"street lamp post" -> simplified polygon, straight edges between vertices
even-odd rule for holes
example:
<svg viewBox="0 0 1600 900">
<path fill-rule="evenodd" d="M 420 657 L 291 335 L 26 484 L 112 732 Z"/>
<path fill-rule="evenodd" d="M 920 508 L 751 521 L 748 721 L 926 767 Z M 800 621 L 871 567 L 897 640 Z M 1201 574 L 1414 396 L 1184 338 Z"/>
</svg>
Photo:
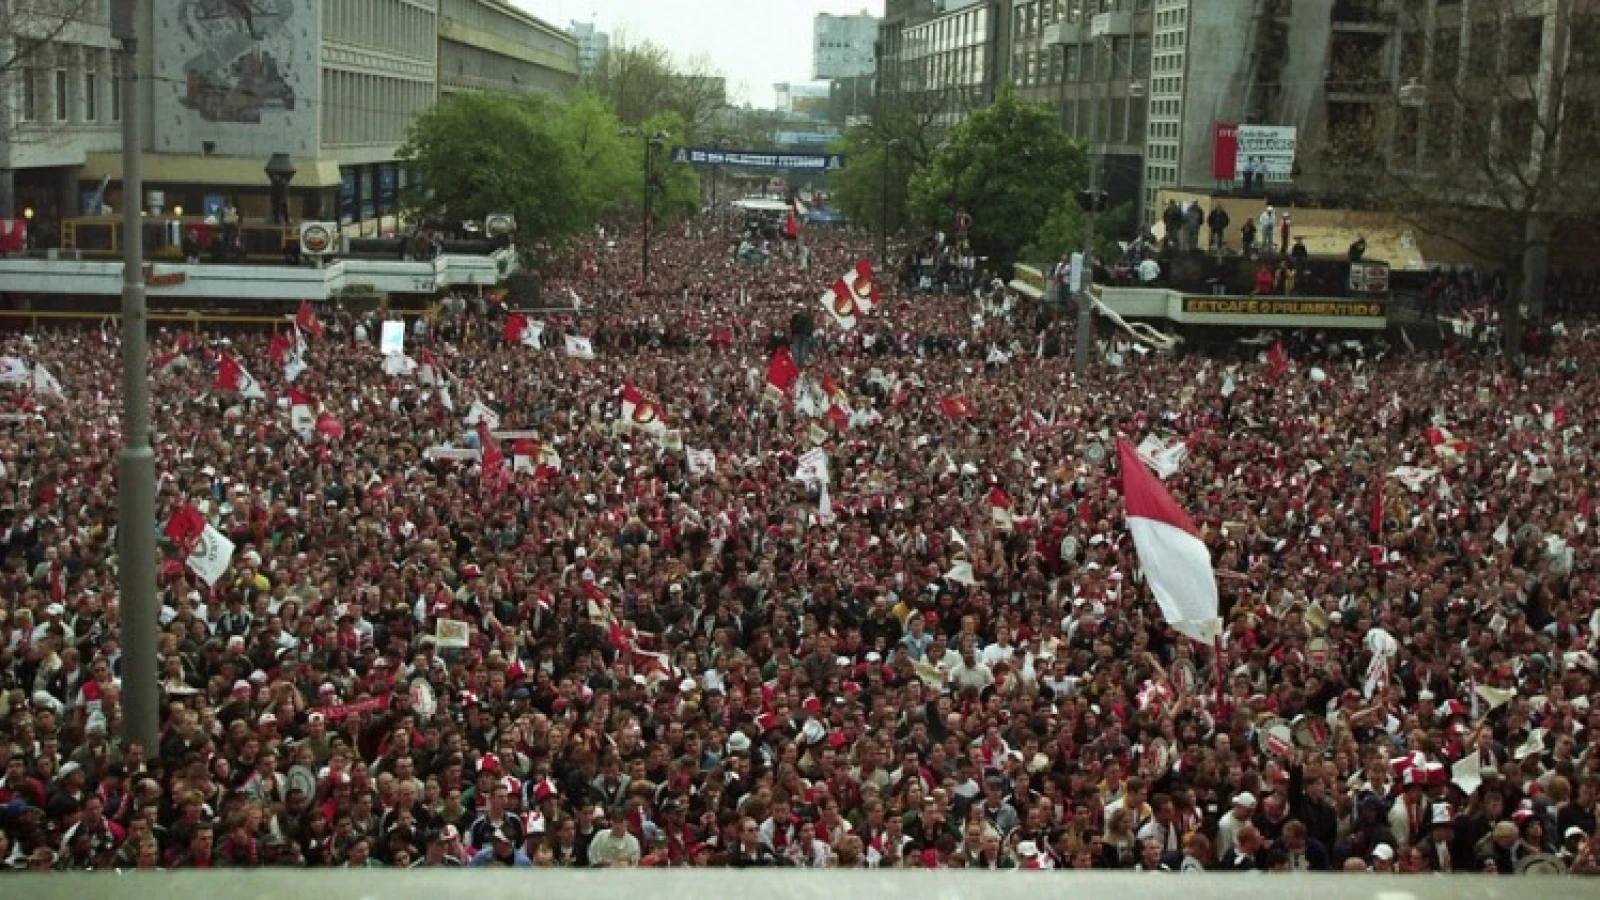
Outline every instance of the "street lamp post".
<svg viewBox="0 0 1600 900">
<path fill-rule="evenodd" d="M 1074 365 L 1074 374 L 1080 388 L 1086 384 L 1093 343 L 1093 262 L 1097 215 L 1101 194 L 1098 188 L 1100 158 L 1096 155 L 1096 147 L 1100 92 L 1106 89 L 1103 83 L 1095 86 L 1090 96 L 1089 126 L 1086 142 L 1088 169 L 1087 189 L 1079 195 L 1084 225 L 1081 264 L 1079 268 L 1078 319 Z"/>
<path fill-rule="evenodd" d="M 655 172 L 655 152 L 664 146 L 668 134 L 659 131 L 645 137 L 645 154 L 643 186 L 644 191 L 643 214 L 642 274 L 647 281 L 650 274 L 650 260 L 653 225 L 652 212 L 654 191 L 657 187 Z"/>
<path fill-rule="evenodd" d="M 881 171 L 880 240 L 879 252 L 880 264 L 886 271 L 889 267 L 889 262 L 887 246 L 887 234 L 889 199 L 889 167 L 901 145 L 900 138 L 895 138 L 886 142 Z"/>
<path fill-rule="evenodd" d="M 146 302 L 143 269 L 143 223 L 140 212 L 142 194 L 140 102 L 136 0 L 118 0 L 112 6 L 112 34 L 121 44 L 122 177 L 124 279 L 122 293 L 123 445 L 118 454 L 118 565 L 123 727 L 125 741 L 140 744 L 148 756 L 157 750 L 159 725 L 157 655 L 157 618 L 155 516 L 155 464 L 150 439 Z"/>
</svg>

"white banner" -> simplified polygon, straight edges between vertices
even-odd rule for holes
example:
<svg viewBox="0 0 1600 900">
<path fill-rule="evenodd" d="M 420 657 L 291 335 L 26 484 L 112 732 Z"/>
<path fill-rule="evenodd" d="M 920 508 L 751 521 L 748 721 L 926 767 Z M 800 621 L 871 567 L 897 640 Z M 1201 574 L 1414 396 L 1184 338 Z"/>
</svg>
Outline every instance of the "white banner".
<svg viewBox="0 0 1600 900">
<path fill-rule="evenodd" d="M 1168 444 L 1151 434 L 1136 449 L 1137 454 L 1155 473 L 1163 481 L 1177 471 L 1187 456 L 1188 448 L 1184 442 L 1178 441 Z"/>
<path fill-rule="evenodd" d="M 714 451 L 707 449 L 691 449 L 687 450 L 686 454 L 688 470 L 691 476 L 700 477 L 716 472 L 716 460 Z"/>
<path fill-rule="evenodd" d="M 540 320 L 528 320 L 522 333 L 521 342 L 523 346 L 535 349 L 542 349 L 542 338 L 545 328 L 545 323 Z"/>
<path fill-rule="evenodd" d="M 299 404 L 291 407 L 291 425 L 294 432 L 303 440 L 309 442 L 314 438 L 316 431 L 316 414 L 309 405 Z"/>
<path fill-rule="evenodd" d="M 470 645 L 471 629 L 469 623 L 463 621 L 445 618 L 441 618 L 436 622 L 435 640 L 437 649 L 464 649 Z"/>
<path fill-rule="evenodd" d="M 408 376 L 415 372 L 417 368 L 416 362 L 402 352 L 389 353 L 384 358 L 384 370 L 387 375 L 394 376 Z"/>
<path fill-rule="evenodd" d="M 13 356 L 0 357 L 0 385 L 16 385 L 28 382 L 31 373 L 29 367 L 25 361 Z"/>
<path fill-rule="evenodd" d="M 205 530 L 197 540 L 187 560 L 188 566 L 208 584 L 214 586 L 224 575 L 231 561 L 235 548 L 234 544 L 224 535 L 208 523 Z"/>
<path fill-rule="evenodd" d="M 1238 125 L 1235 179 L 1242 181 L 1249 165 L 1253 160 L 1257 163 L 1267 182 L 1287 182 L 1292 180 L 1297 143 L 1297 130 L 1295 126 L 1249 125 Z"/>
<path fill-rule="evenodd" d="M 36 393 L 44 396 L 63 397 L 64 393 L 60 383 L 41 363 L 34 367 L 32 373 L 33 388 Z M 240 393 L 250 396 L 242 388 Z"/>
<path fill-rule="evenodd" d="M 500 419 L 497 413 L 480 400 L 475 399 L 464 420 L 465 424 L 476 427 L 480 422 L 485 424 L 488 430 L 492 432 L 499 427 Z"/>
<path fill-rule="evenodd" d="M 479 450 L 468 448 L 431 447 L 424 450 L 423 456 L 427 460 L 456 461 L 477 461 L 481 455 Z"/>
<path fill-rule="evenodd" d="M 830 481 L 827 455 L 825 451 L 820 448 L 813 448 L 802 455 L 799 459 L 796 471 L 793 478 L 800 481 L 825 485 Z"/>
<path fill-rule="evenodd" d="M 569 357 L 587 360 L 594 360 L 595 356 L 590 339 L 583 337 L 571 335 L 565 335 L 565 353 Z"/>
<path fill-rule="evenodd" d="M 405 325 L 403 321 L 395 321 L 391 320 L 382 322 L 380 341 L 380 353 L 385 356 L 403 353 L 404 347 Z"/>
</svg>

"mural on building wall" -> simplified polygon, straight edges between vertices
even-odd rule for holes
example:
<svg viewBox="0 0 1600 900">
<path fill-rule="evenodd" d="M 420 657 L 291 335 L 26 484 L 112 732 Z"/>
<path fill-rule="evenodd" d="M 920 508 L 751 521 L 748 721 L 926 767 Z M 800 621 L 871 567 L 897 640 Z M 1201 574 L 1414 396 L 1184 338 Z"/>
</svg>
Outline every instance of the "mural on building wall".
<svg viewBox="0 0 1600 900">
<path fill-rule="evenodd" d="M 314 153 L 316 146 L 316 106 L 320 17 L 315 0 L 176 0 L 158 5 L 155 22 L 159 81 L 156 139 L 160 149 L 172 152 L 199 152 L 209 142 L 209 151 L 225 155 L 247 155 L 265 152 Z"/>
</svg>

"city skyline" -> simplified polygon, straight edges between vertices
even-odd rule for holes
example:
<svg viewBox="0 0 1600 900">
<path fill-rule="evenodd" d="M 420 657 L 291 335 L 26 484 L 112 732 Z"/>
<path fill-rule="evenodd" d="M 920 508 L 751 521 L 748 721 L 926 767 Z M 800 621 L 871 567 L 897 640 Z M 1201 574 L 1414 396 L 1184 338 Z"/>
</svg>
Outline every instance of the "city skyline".
<svg viewBox="0 0 1600 900">
<path fill-rule="evenodd" d="M 812 81 L 812 28 L 816 14 L 855 15 L 862 13 L 882 17 L 885 0 L 775 0 L 763 4 L 734 0 L 664 0 L 648 4 L 632 0 L 513 0 L 513 4 L 565 30 L 572 21 L 593 22 L 598 29 L 633 44 L 647 40 L 668 50 L 682 63 L 702 54 L 716 71 L 727 78 L 730 102 L 768 108 L 774 101 L 773 84 Z M 738 35 L 738 41 L 718 42 L 725 35 Z"/>
</svg>

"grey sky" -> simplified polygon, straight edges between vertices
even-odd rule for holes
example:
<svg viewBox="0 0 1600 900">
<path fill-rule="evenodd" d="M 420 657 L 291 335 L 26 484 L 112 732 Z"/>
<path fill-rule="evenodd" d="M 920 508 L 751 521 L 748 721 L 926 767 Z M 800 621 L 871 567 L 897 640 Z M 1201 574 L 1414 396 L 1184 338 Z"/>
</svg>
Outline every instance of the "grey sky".
<svg viewBox="0 0 1600 900">
<path fill-rule="evenodd" d="M 650 40 L 684 59 L 703 53 L 728 80 L 730 101 L 772 106 L 774 82 L 810 81 L 812 25 L 816 13 L 883 15 L 884 0 L 513 0 L 514 4 L 563 29 L 573 20 L 595 22 L 602 31 L 625 34 L 630 41 Z"/>
</svg>

